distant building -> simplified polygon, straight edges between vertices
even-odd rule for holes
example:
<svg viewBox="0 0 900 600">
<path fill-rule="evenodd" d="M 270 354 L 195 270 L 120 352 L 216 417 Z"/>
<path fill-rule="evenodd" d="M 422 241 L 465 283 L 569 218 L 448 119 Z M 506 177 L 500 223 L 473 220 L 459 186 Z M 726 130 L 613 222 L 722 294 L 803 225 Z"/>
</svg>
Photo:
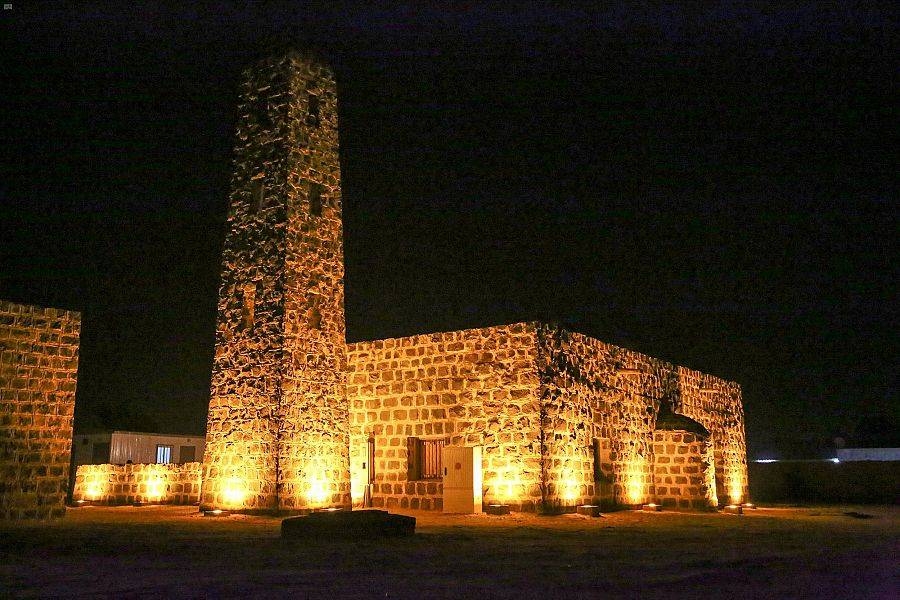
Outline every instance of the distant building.
<svg viewBox="0 0 900 600">
<path fill-rule="evenodd" d="M 203 455 L 205 440 L 204 436 L 178 435 L 121 431 L 78 435 L 74 436 L 74 453 L 76 466 L 91 464 L 180 464 L 200 461 Z"/>
<path fill-rule="evenodd" d="M 837 450 L 837 459 L 842 462 L 861 461 L 900 461 L 900 448 L 845 448 Z"/>
</svg>

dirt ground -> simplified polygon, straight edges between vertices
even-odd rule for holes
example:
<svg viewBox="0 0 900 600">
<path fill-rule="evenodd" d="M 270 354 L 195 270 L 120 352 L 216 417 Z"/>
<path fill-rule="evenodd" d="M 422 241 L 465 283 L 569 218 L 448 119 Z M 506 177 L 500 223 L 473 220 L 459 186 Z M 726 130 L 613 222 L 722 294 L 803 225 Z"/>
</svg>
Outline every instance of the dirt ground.
<svg viewBox="0 0 900 600">
<path fill-rule="evenodd" d="M 418 519 L 416 536 L 407 539 L 340 541 L 324 539 L 302 544 L 282 542 L 277 518 L 236 515 L 225 518 L 202 517 L 195 507 L 87 507 L 69 510 L 66 518 L 50 525 L 0 528 L 0 597 L 181 598 L 684 598 L 900 598 L 900 507 L 759 508 L 744 515 L 618 512 L 593 518 L 571 515 L 544 517 L 528 514 L 451 516 L 438 513 L 407 512 Z"/>
</svg>

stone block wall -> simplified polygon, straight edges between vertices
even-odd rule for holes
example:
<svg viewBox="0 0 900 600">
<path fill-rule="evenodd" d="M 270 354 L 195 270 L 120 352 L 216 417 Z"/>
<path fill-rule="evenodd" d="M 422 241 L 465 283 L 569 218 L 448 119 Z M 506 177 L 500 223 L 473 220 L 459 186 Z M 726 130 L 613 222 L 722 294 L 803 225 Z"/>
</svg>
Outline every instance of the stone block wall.
<svg viewBox="0 0 900 600">
<path fill-rule="evenodd" d="M 653 434 L 655 501 L 667 507 L 698 510 L 707 509 L 717 504 L 712 486 L 714 470 L 712 448 L 706 439 L 697 434 L 685 431 L 656 430 Z"/>
<path fill-rule="evenodd" d="M 332 72 L 319 62 L 292 52 L 265 60 L 245 72 L 241 88 L 234 171 L 224 249 L 204 465 L 203 507 L 251 510 L 295 510 L 321 505 L 350 505 L 348 412 L 345 390 L 345 342 L 340 177 L 338 154 L 336 87 Z"/>
<path fill-rule="evenodd" d="M 678 412 L 700 422 L 710 433 L 710 440 L 713 450 L 716 475 L 716 495 L 720 503 L 741 503 L 749 499 L 749 489 L 745 431 L 741 388 L 737 383 L 725 380 L 694 370 L 683 367 L 677 367 Z"/>
<path fill-rule="evenodd" d="M 508 503 L 519 509 L 532 509 L 542 502 L 550 509 L 600 502 L 628 505 L 656 501 L 655 422 L 663 402 L 702 424 L 711 432 L 709 442 L 685 448 L 698 452 L 696 460 L 715 465 L 717 481 L 726 488 L 733 481 L 740 496 L 746 499 L 746 466 L 740 388 L 735 384 L 578 334 L 534 322 L 506 326 L 351 344 L 348 351 L 348 396 L 351 406 L 351 470 L 356 496 L 365 487 L 368 438 L 375 441 L 375 480 L 372 496 L 374 506 L 429 509 L 441 507 L 441 480 L 410 481 L 406 475 L 409 462 L 408 438 L 443 439 L 450 445 L 483 445 L 485 501 Z M 710 467 L 699 481 L 691 481 L 678 491 L 691 496 L 690 504 L 707 506 L 715 498 Z M 666 486 L 663 497 L 676 496 L 680 482 Z"/>
<path fill-rule="evenodd" d="M 540 500 L 540 417 L 536 365 L 535 325 L 517 324 L 507 326 L 431 334 L 348 345 L 348 396 L 350 404 L 351 471 L 357 500 L 366 482 L 367 440 L 372 436 L 375 444 L 375 481 L 372 500 L 375 507 L 425 509 L 442 509 L 442 485 L 440 479 L 408 481 L 408 438 L 443 439 L 452 445 L 483 445 L 483 473 L 486 502 L 500 501 L 529 509 Z"/>
<path fill-rule="evenodd" d="M 562 499 L 566 504 L 603 501 L 621 504 L 639 504 L 652 498 L 653 472 L 652 433 L 664 388 L 668 385 L 668 364 L 633 351 L 613 346 L 583 335 L 544 325 L 538 329 L 544 370 L 541 385 L 541 395 L 548 407 L 548 497 Z"/>
<path fill-rule="evenodd" d="M 743 415 L 739 385 L 582 335 L 547 326 L 539 326 L 538 335 L 541 357 L 541 395 L 547 412 L 546 451 L 548 497 L 578 503 L 597 500 L 626 505 L 655 501 L 653 439 L 656 421 L 662 402 L 669 402 L 676 412 L 696 420 L 708 430 L 715 463 L 718 498 L 738 502 L 747 498 L 747 475 Z M 587 467 L 595 461 L 599 464 L 593 470 Z"/>
<path fill-rule="evenodd" d="M 333 73 L 321 63 L 296 59 L 291 64 L 291 103 L 287 109 L 294 123 L 302 122 L 304 127 L 294 127 L 294 140 L 289 146 L 287 181 L 288 190 L 285 271 L 285 366 L 282 378 L 282 405 L 279 450 L 280 508 L 289 510 L 322 506 L 350 506 L 348 407 L 346 395 L 346 339 L 344 314 L 342 204 L 338 148 L 337 91 Z M 310 112 L 311 99 L 316 98 L 317 116 L 313 119 Z"/>
<path fill-rule="evenodd" d="M 79 347 L 80 315 L 76 312 L 22 305 L 0 300 L 0 520 L 43 519 L 64 516 L 64 504 L 68 483 Z"/>
<path fill-rule="evenodd" d="M 177 464 L 137 464 L 115 465 L 111 464 L 89 465 L 81 465 L 77 469 L 73 498 L 74 502 L 87 501 L 95 504 L 122 505 L 138 503 L 159 504 L 176 504 L 187 505 L 199 503 L 200 498 L 202 466 L 199 462 Z"/>
</svg>

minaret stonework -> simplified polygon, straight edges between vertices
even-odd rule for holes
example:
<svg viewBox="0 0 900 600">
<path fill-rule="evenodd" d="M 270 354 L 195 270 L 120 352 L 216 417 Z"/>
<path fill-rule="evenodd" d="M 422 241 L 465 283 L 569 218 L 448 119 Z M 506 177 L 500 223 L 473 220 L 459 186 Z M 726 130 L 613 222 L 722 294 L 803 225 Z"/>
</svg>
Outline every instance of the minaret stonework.
<svg viewBox="0 0 900 600">
<path fill-rule="evenodd" d="M 234 167 L 222 265 L 201 502 L 201 509 L 264 510 L 291 510 L 350 505 L 348 410 L 346 391 L 346 345 L 343 300 L 343 258 L 336 85 L 332 71 L 322 63 L 293 51 L 265 60 L 243 74 Z"/>
</svg>

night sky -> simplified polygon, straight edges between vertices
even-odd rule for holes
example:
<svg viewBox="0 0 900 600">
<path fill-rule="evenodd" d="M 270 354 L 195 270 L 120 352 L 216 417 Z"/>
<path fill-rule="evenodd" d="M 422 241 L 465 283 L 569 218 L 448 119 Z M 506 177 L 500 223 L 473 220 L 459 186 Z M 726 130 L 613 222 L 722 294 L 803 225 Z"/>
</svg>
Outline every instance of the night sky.
<svg viewBox="0 0 900 600">
<path fill-rule="evenodd" d="M 850 445 L 898 446 L 898 379 L 897 16 L 881 3 L 702 3 L 704 10 L 659 3 L 613 2 L 603 9 L 559 8 L 560 3 L 513 3 L 505 10 L 481 8 L 478 2 L 384 9 L 346 3 L 292 3 L 265 8 L 245 3 L 172 11 L 147 2 L 76 8 L 14 0 L 12 10 L 1 10 L 0 298 L 73 309 L 84 313 L 75 430 L 118 429 L 203 433 L 213 350 L 219 260 L 224 233 L 239 74 L 270 46 L 288 41 L 314 48 L 334 65 L 339 87 L 345 238 L 347 335 L 353 341 L 532 320 L 546 321 L 743 384 L 750 457 L 828 456 L 839 435 Z"/>
</svg>

